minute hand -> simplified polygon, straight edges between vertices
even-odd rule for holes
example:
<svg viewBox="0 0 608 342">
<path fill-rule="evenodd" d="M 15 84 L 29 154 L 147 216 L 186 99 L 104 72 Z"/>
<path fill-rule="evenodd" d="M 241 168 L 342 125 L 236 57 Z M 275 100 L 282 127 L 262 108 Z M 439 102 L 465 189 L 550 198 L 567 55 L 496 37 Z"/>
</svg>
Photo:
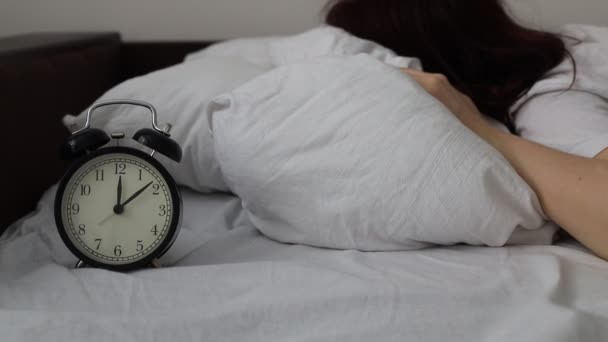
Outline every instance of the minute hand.
<svg viewBox="0 0 608 342">
<path fill-rule="evenodd" d="M 150 182 L 142 188 L 136 192 L 123 203 L 121 205 L 124 209 L 124 205 L 125 206 L 144 192 L 149 186 L 153 184 L 153 182 Z"/>
</svg>

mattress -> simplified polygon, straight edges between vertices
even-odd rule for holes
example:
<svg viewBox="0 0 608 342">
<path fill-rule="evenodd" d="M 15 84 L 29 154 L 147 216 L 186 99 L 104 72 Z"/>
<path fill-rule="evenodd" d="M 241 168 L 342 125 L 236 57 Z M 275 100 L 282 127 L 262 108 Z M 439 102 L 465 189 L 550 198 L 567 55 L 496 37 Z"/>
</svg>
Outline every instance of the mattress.
<svg viewBox="0 0 608 342">
<path fill-rule="evenodd" d="M 574 241 L 565 241 L 555 246 L 527 246 L 496 248 L 461 246 L 435 248 L 410 252 L 361 252 L 349 250 L 333 250 L 278 243 L 263 236 L 250 224 L 238 198 L 228 194 L 203 195 L 184 189 L 184 218 L 181 232 L 175 244 L 162 260 L 163 268 L 143 270 L 125 274 L 96 269 L 73 269 L 75 259 L 63 244 L 53 224 L 52 210 L 55 186 L 43 196 L 35 212 L 12 225 L 0 240 L 0 340 L 7 341 L 289 341 L 608 341 L 608 263 L 592 255 Z"/>
</svg>

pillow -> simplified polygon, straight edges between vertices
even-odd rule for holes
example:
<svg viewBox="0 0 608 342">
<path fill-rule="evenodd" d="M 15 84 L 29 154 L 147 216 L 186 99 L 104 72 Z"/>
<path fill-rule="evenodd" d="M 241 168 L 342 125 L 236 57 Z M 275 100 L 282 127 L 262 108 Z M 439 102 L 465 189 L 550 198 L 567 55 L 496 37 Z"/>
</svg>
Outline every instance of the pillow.
<svg viewBox="0 0 608 342">
<path fill-rule="evenodd" d="M 416 66 L 417 60 L 399 57 L 389 50 L 377 44 L 355 37 L 340 29 L 329 27 L 320 27 L 298 35 L 283 38 L 271 37 L 241 39 L 220 43 L 188 56 L 185 63 L 127 81 L 106 93 L 99 100 L 126 98 L 150 102 L 158 109 L 160 122 L 168 122 L 174 124 L 172 135 L 184 149 L 183 163 L 177 164 L 159 155 L 159 159 L 174 176 L 177 182 L 198 191 L 227 191 L 213 154 L 213 144 L 205 114 L 211 99 L 224 92 L 230 91 L 249 80 L 270 70 L 280 63 L 286 63 L 326 55 L 347 55 L 359 53 L 367 53 L 383 61 L 401 67 Z M 145 115 L 145 109 L 129 106 L 116 106 L 99 109 L 94 116 L 93 125 L 111 132 L 125 132 L 129 137 L 138 129 L 150 126 L 149 116 Z M 86 118 L 84 113 L 77 118 L 68 115 L 64 120 L 67 126 L 73 129 L 81 128 Z M 142 148 L 139 144 L 126 140 L 127 145 Z"/>
<path fill-rule="evenodd" d="M 315 58 L 333 56 L 351 56 L 361 54 L 366 54 L 393 66 L 401 68 L 410 68 L 423 70 L 419 59 L 398 56 L 395 52 L 375 42 L 357 37 L 340 28 L 324 25 L 297 35 L 289 37 L 275 39 L 269 43 L 270 50 L 269 54 L 272 59 L 273 65 L 278 66 L 307 61 Z"/>
<path fill-rule="evenodd" d="M 539 96 L 550 93 L 562 93 L 568 90 L 589 93 L 608 100 L 608 27 L 574 24 L 569 24 L 562 27 L 559 33 L 564 39 L 568 47 L 569 52 L 576 62 L 576 68 L 573 67 L 572 61 L 568 58 L 564 59 L 561 64 L 552 69 L 525 94 L 518 101 L 511 109 L 515 113 L 527 102 Z M 576 71 L 576 78 L 573 77 Z"/>
<path fill-rule="evenodd" d="M 159 124 L 170 123 L 174 125 L 171 135 L 180 145 L 184 151 L 182 163 L 178 164 L 157 154 L 158 158 L 172 174 L 178 183 L 202 192 L 227 190 L 214 157 L 213 144 L 208 122 L 205 115 L 211 99 L 220 94 L 233 89 L 251 79 L 265 72 L 264 68 L 230 58 L 215 58 L 209 57 L 181 64 L 126 81 L 105 93 L 99 100 L 120 99 L 133 99 L 149 102 L 155 106 L 158 112 Z M 92 126 L 104 129 L 108 132 L 125 132 L 129 138 L 142 127 L 151 127 L 150 116 L 146 109 L 130 106 L 113 106 L 99 109 L 93 116 Z M 64 123 L 73 130 L 83 127 L 86 117 L 86 112 L 77 117 L 69 116 L 64 117 Z M 131 139 L 124 139 L 124 145 L 143 148 Z"/>
<path fill-rule="evenodd" d="M 414 81 L 397 70 L 367 55 L 339 58 L 326 57 L 280 67 L 214 100 L 216 106 L 210 111 L 216 156 L 227 186 L 241 198 L 250 220 L 262 233 L 278 241 L 330 248 L 372 251 L 413 250 L 437 244 L 446 245 L 461 243 L 476 245 L 503 246 L 516 230 L 533 232 L 543 226 L 544 218 L 536 195 L 497 151 L 463 125 L 439 102 L 427 93 Z"/>
</svg>

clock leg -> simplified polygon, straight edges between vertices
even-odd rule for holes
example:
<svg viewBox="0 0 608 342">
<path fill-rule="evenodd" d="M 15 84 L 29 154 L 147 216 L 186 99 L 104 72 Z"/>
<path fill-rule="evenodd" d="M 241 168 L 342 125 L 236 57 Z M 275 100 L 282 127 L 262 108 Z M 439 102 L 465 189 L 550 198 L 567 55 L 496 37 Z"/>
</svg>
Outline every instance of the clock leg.
<svg viewBox="0 0 608 342">
<path fill-rule="evenodd" d="M 161 265 L 159 260 L 155 258 L 151 261 L 150 266 L 154 268 L 162 268 L 162 265 Z"/>
<path fill-rule="evenodd" d="M 76 263 L 75 267 L 76 269 L 85 268 L 86 266 L 86 264 L 81 260 L 80 260 Z"/>
</svg>

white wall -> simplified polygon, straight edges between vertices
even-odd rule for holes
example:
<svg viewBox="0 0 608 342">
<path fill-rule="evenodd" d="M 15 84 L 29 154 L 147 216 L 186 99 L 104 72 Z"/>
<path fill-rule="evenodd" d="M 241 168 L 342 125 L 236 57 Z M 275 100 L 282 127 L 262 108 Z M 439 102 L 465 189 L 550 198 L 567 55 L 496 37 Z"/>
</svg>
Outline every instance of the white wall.
<svg viewBox="0 0 608 342">
<path fill-rule="evenodd" d="M 0 0 L 0 36 L 36 31 L 120 30 L 126 40 L 189 40 L 214 39 L 262 35 L 295 33 L 317 25 L 321 19 L 320 11 L 326 0 Z M 507 0 L 512 6 L 517 14 L 523 16 L 523 21 L 544 27 L 554 28 L 563 23 L 572 22 L 590 23 L 608 26 L 608 0 Z"/>
<path fill-rule="evenodd" d="M 608 0 L 505 0 L 513 10 L 514 14 L 524 22 L 540 28 L 555 29 L 564 24 L 571 23 L 581 23 L 608 26 Z"/>
<path fill-rule="evenodd" d="M 294 33 L 315 26 L 320 20 L 320 12 L 325 0 L 0 0 L 0 35 L 14 34 L 20 32 L 58 30 L 66 31 L 83 30 L 117 30 L 122 32 L 125 39 L 132 40 L 193 40 L 226 38 L 261 35 Z"/>
</svg>

